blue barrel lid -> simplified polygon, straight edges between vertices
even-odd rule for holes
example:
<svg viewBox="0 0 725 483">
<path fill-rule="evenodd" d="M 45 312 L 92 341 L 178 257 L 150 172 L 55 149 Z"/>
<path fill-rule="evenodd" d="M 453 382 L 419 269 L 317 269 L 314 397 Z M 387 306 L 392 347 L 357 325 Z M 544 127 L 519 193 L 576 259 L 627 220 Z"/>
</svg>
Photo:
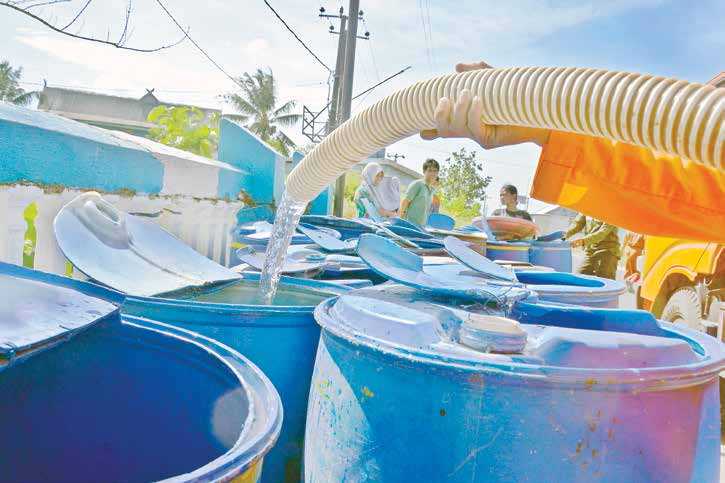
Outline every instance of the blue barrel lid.
<svg viewBox="0 0 725 483">
<path fill-rule="evenodd" d="M 118 311 L 116 306 L 103 300 L 69 289 L 33 280 L 0 274 L 0 291 L 3 295 L 3 300 L 0 304 L 0 359 L 11 359 L 22 352 L 38 347 L 69 336 Z"/>
<path fill-rule="evenodd" d="M 616 390 L 624 384 L 651 385 L 661 389 L 714 377 L 725 367 L 725 345 L 705 334 L 659 322 L 645 312 L 561 306 L 572 316 L 581 318 L 586 329 L 546 324 L 541 317 L 531 324 L 524 317 L 519 321 L 508 318 L 505 313 L 479 304 L 457 305 L 449 299 L 431 297 L 407 287 L 390 284 L 354 291 L 320 305 L 316 311 L 316 320 L 329 333 L 374 350 L 419 363 L 448 366 L 457 369 L 503 373 L 519 377 L 532 377 L 543 383 L 560 384 L 581 384 L 593 389 Z M 608 318 L 620 319 L 630 313 L 637 323 L 628 329 L 610 331 L 602 321 Z"/>
<path fill-rule="evenodd" d="M 202 255 L 154 223 L 120 211 L 95 192 L 88 192 L 77 197 L 61 209 L 54 220 L 54 232 L 61 251 L 79 270 L 91 278 L 115 289 L 131 295 L 147 296 L 170 292 L 189 287 L 197 287 L 218 282 L 240 279 L 239 275 Z"/>
<path fill-rule="evenodd" d="M 358 221 L 355 219 L 349 219 L 326 215 L 302 215 L 300 222 L 314 225 L 318 225 L 359 230 L 366 232 L 372 232 L 372 228 L 368 224 Z"/>
<path fill-rule="evenodd" d="M 458 263 L 453 263 L 442 265 L 426 265 L 423 258 L 399 246 L 391 240 L 375 235 L 365 234 L 360 237 L 358 245 L 358 254 L 376 273 L 393 281 L 430 293 L 480 301 L 508 302 L 526 298 L 530 295 L 530 291 L 510 283 L 501 283 L 487 279 Z"/>
<path fill-rule="evenodd" d="M 284 260 L 280 273 L 292 276 L 310 276 L 320 272 L 326 265 L 324 255 L 320 261 L 318 258 L 309 259 L 320 253 L 308 249 L 307 253 L 300 251 L 290 254 L 288 253 Z M 262 251 L 258 251 L 252 247 L 245 247 L 237 250 L 237 257 L 244 263 L 257 270 L 262 271 L 265 262 L 266 254 Z"/>
</svg>

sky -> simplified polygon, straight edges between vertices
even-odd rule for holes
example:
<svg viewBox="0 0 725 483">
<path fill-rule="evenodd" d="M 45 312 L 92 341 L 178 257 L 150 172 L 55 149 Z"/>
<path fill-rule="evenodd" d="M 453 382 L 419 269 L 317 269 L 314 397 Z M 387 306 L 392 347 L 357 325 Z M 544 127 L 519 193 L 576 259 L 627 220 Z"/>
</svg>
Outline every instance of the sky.
<svg viewBox="0 0 725 483">
<path fill-rule="evenodd" d="M 457 0 L 360 0 L 365 22 L 360 25 L 361 32 L 370 31 L 371 41 L 358 41 L 353 92 L 357 93 L 409 65 L 413 68 L 353 103 L 353 114 L 395 91 L 416 82 L 452 71 L 456 62 L 483 60 L 494 66 L 583 66 L 640 72 L 704 82 L 725 69 L 725 2 L 721 0 L 607 0 L 577 1 L 555 0 Z M 0 58 L 23 68 L 24 89 L 39 89 L 44 79 L 52 86 L 73 87 L 138 98 L 153 87 L 159 100 L 219 108 L 232 112 L 217 96 L 235 90 L 235 85 L 187 41 L 173 48 L 153 53 L 130 52 L 63 36 L 18 13 L 0 6 Z M 279 101 L 296 100 L 300 111 L 303 105 L 316 112 L 327 103 L 329 72 L 304 50 L 261 0 L 164 0 L 167 7 L 189 34 L 233 77 L 260 68 L 271 69 L 277 80 Z M 496 208 L 500 185 L 511 182 L 523 193 L 530 189 L 540 149 L 528 144 L 484 152 L 478 145 L 466 139 L 426 141 L 414 136 L 388 147 L 388 152 L 405 155 L 398 161 L 418 171 L 428 156 L 442 161 L 461 147 L 476 150 L 483 161 L 485 174 L 494 177 L 489 192 L 489 208 Z M 330 67 L 334 67 L 338 37 L 328 32 L 330 22 L 317 17 L 320 5 L 332 13 L 348 2 L 268 0 L 277 11 L 318 56 Z M 174 42 L 182 35 L 155 0 L 132 0 L 129 46 L 150 48 Z M 120 34 L 128 0 L 106 0 L 89 4 L 84 16 L 72 28 L 85 35 L 114 38 Z M 73 0 L 60 4 L 36 8 L 32 11 L 59 24 L 69 21 L 86 0 Z M 299 126 L 285 130 L 297 143 L 307 144 Z M 546 205 L 532 200 L 531 211 L 543 209 Z"/>
</svg>

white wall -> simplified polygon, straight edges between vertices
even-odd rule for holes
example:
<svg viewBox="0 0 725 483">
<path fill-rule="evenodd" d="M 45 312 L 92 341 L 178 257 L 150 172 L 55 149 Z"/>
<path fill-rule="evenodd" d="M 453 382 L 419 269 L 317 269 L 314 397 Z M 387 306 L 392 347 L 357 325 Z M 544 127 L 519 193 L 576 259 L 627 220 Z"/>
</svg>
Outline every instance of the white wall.
<svg viewBox="0 0 725 483">
<path fill-rule="evenodd" d="M 231 231 L 236 223 L 235 213 L 242 205 L 237 202 L 227 202 L 220 200 L 200 200 L 187 196 L 141 196 L 125 197 L 107 194 L 103 197 L 122 211 L 154 214 L 159 213 L 158 217 L 146 218 L 156 222 L 199 252 L 223 265 L 229 265 L 231 245 Z M 62 206 L 79 195 L 81 191 L 67 189 L 59 193 L 47 193 L 35 186 L 17 186 L 0 186 L 0 261 L 21 265 L 23 260 L 23 245 L 27 224 L 23 217 L 23 212 L 30 203 L 37 203 L 38 215 L 34 223 L 37 233 L 34 268 L 60 274 L 65 274 L 66 260 L 58 248 L 53 231 L 53 219 Z"/>
</svg>

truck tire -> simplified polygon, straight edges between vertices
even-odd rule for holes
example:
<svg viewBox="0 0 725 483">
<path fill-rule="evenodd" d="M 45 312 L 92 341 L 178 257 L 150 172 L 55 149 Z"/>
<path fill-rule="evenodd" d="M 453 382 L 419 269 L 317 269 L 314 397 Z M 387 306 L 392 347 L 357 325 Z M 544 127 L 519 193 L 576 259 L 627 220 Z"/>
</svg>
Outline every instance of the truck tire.
<svg viewBox="0 0 725 483">
<path fill-rule="evenodd" d="M 700 321 L 701 317 L 701 305 L 698 294 L 693 287 L 682 287 L 673 292 L 663 309 L 661 319 L 669 322 L 686 325 L 696 330 L 702 331 L 703 327 Z"/>
</svg>

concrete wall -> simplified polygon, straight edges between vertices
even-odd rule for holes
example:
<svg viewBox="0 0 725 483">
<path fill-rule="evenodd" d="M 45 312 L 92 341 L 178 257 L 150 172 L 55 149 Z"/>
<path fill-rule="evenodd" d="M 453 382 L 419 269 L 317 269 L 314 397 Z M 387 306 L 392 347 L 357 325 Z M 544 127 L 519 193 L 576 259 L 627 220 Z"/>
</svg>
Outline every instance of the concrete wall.
<svg viewBox="0 0 725 483">
<path fill-rule="evenodd" d="M 236 197 L 248 177 L 243 171 L 228 164 L 205 158 L 159 144 L 146 139 L 93 127 L 47 113 L 21 108 L 0 102 L 0 260 L 12 263 L 24 263 L 23 253 L 34 251 L 34 257 L 25 257 L 26 266 L 59 273 L 66 273 L 66 261 L 57 248 L 51 224 L 59 208 L 85 190 L 100 191 L 106 199 L 123 211 L 144 213 L 203 254 L 223 264 L 229 263 L 230 231 L 236 223 L 235 214 L 242 205 Z M 32 220 L 25 219 L 24 213 L 38 212 Z M 33 246 L 28 246 L 29 240 L 34 237 Z"/>
</svg>

